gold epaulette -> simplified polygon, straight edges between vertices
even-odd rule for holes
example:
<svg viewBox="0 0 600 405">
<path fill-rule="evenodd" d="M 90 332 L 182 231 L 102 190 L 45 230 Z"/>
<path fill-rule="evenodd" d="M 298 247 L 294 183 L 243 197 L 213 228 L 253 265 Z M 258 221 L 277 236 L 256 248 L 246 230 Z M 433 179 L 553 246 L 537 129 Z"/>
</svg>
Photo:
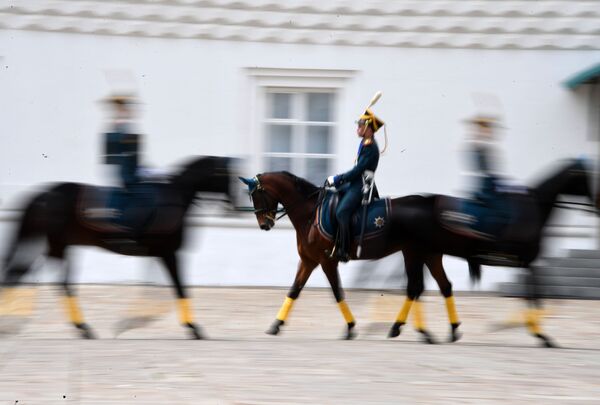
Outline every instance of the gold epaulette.
<svg viewBox="0 0 600 405">
<path fill-rule="evenodd" d="M 373 143 L 373 139 L 372 138 L 368 138 L 363 141 L 363 145 L 366 146 L 368 146 L 372 144 Z"/>
</svg>

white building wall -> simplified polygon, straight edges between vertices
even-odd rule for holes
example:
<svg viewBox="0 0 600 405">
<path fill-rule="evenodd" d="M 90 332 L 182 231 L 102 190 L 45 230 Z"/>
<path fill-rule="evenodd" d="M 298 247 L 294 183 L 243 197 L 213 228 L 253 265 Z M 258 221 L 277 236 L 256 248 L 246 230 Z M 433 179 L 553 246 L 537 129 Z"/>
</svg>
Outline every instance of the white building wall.
<svg viewBox="0 0 600 405">
<path fill-rule="evenodd" d="M 112 90 L 105 73 L 124 70 L 132 73 L 134 85 L 142 101 L 141 132 L 146 135 L 145 161 L 156 167 L 170 167 L 197 153 L 247 157 L 244 175 L 251 176 L 263 168 L 251 152 L 257 144 L 255 83 L 248 72 L 248 68 L 315 69 L 352 71 L 341 92 L 336 172 L 351 167 L 357 144 L 354 121 L 376 89 L 385 93 L 375 109 L 389 126 L 390 150 L 381 160 L 376 179 L 382 194 L 393 195 L 427 192 L 458 194 L 465 189 L 461 148 L 466 135 L 462 120 L 477 112 L 472 93 L 493 93 L 500 101 L 507 130 L 503 136 L 507 173 L 517 181 L 527 184 L 556 160 L 585 154 L 597 160 L 598 145 L 592 139 L 584 89 L 575 94 L 560 85 L 568 76 L 600 60 L 600 49 L 555 50 L 430 48 L 258 42 L 96 35 L 0 29 L 0 140 L 0 210 L 18 209 L 23 193 L 42 183 L 52 181 L 77 181 L 102 184 L 109 182 L 100 160 L 104 116 L 99 101 Z M 286 228 L 266 233 L 255 227 L 253 218 L 242 218 L 238 227 L 225 227 L 216 219 L 210 226 L 192 229 L 192 239 L 201 241 L 186 251 L 188 278 L 194 283 L 216 285 L 291 285 L 297 260 L 293 230 Z M 146 265 L 138 260 L 103 254 L 89 247 L 78 250 L 83 281 L 116 281 L 140 278 Z M 594 246 L 593 218 L 577 214 L 574 219 L 590 237 L 562 239 L 548 248 Z M 456 289 L 468 289 L 466 265 L 455 258 L 445 260 Z M 342 265 L 343 280 L 349 285 L 365 264 Z M 505 270 L 485 275 L 483 288 L 491 288 L 495 282 L 507 278 L 512 272 Z M 320 275 L 308 285 L 327 285 Z M 382 267 L 394 268 L 396 258 L 383 263 Z"/>
</svg>

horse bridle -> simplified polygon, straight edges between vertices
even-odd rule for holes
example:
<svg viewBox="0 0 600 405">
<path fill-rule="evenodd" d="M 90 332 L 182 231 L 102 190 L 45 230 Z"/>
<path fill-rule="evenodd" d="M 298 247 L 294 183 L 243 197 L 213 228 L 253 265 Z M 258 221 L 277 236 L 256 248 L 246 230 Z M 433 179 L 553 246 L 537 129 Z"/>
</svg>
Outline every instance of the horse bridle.
<svg viewBox="0 0 600 405">
<path fill-rule="evenodd" d="M 265 217 L 270 220 L 274 223 L 278 220 L 285 216 L 295 208 L 303 200 L 299 200 L 292 204 L 286 209 L 286 208 L 271 210 L 264 208 L 258 209 L 254 209 L 253 213 L 258 214 L 267 211 Z M 258 175 L 253 178 L 257 186 L 249 192 L 251 200 L 256 191 L 261 191 L 260 194 L 265 207 L 267 205 L 266 196 L 267 192 L 260 182 L 259 175 Z M 321 191 L 321 187 L 319 189 L 307 197 L 309 198 Z M 277 217 L 277 213 L 281 213 L 281 215 Z"/>
<path fill-rule="evenodd" d="M 287 214 L 285 209 L 278 210 L 277 208 L 274 210 L 270 210 L 267 208 L 261 208 L 259 209 L 255 209 L 252 211 L 256 214 L 259 214 L 265 212 L 265 218 L 269 219 L 274 223 L 283 216 Z M 258 191 L 262 192 L 256 194 L 262 197 L 263 206 L 265 207 L 267 206 L 266 191 L 260 182 L 259 174 L 252 179 L 255 181 L 256 185 L 249 193 L 251 199 L 254 199 L 254 194 Z M 277 217 L 277 212 L 284 212 L 281 216 Z"/>
</svg>

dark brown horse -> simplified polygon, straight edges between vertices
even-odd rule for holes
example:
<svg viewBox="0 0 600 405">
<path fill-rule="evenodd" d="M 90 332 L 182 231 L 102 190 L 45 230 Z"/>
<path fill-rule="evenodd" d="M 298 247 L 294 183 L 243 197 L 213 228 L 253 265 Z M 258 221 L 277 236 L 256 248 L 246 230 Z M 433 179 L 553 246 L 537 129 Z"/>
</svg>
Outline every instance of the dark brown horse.
<svg viewBox="0 0 600 405">
<path fill-rule="evenodd" d="M 31 249 L 35 245 L 47 245 L 46 256 L 59 260 L 64 266 L 64 286 L 66 306 L 71 321 L 85 338 L 93 338 L 92 330 L 85 322 L 74 291 L 70 285 L 70 271 L 66 254 L 69 246 L 79 245 L 100 247 L 117 253 L 135 256 L 149 256 L 159 258 L 165 266 L 170 276 L 177 294 L 181 323 L 189 328 L 194 338 L 201 339 L 200 330 L 193 321 L 190 302 L 180 278 L 177 250 L 182 246 L 184 234 L 184 217 L 189 207 L 195 199 L 198 192 L 222 193 L 231 202 L 231 181 L 232 159 L 223 157 L 199 157 L 184 166 L 182 170 L 163 184 L 149 184 L 155 202 L 145 210 L 136 208 L 132 213 L 145 215 L 148 223 L 133 241 L 130 233 L 109 220 L 98 220 L 93 214 L 106 209 L 106 190 L 82 184 L 70 183 L 58 184 L 36 195 L 25 208 L 12 244 L 7 251 L 2 277 L 3 293 L 8 295 L 30 269 L 38 256 L 39 249 Z"/>
<path fill-rule="evenodd" d="M 532 276 L 532 288 L 529 299 L 532 307 L 526 314 L 526 322 L 530 332 L 548 346 L 553 346 L 552 341 L 541 332 L 539 303 L 534 270 L 529 266 L 539 253 L 543 228 L 550 215 L 559 195 L 585 196 L 591 200 L 588 172 L 581 161 L 574 159 L 525 195 L 525 205 L 532 209 L 528 223 L 511 228 L 513 234 L 503 239 L 485 239 L 454 232 L 443 225 L 440 219 L 440 203 L 449 197 L 436 195 L 426 196 L 408 196 L 391 200 L 391 213 L 385 237 L 364 245 L 362 259 L 378 259 L 402 249 L 408 281 L 406 299 L 389 333 L 390 337 L 398 337 L 411 309 L 414 313 L 415 327 L 429 343 L 434 342 L 424 326 L 419 299 L 424 289 L 423 276 L 423 265 L 427 265 L 446 300 L 446 305 L 451 326 L 451 341 L 457 340 L 460 336 L 457 331 L 459 324 L 452 293 L 452 287 L 446 276 L 442 263 L 442 255 L 447 254 L 468 259 L 471 276 L 475 280 L 480 278 L 480 265 L 494 265 L 530 268 Z M 319 263 L 326 274 L 342 313 L 348 325 L 347 338 L 353 337 L 354 319 L 344 299 L 337 269 L 338 263 L 329 257 L 328 252 L 332 247 L 332 241 L 322 236 L 316 227 L 315 214 L 319 201 L 320 189 L 304 180 L 286 172 L 260 174 L 252 179 L 241 179 L 248 186 L 260 228 L 266 231 L 274 227 L 278 203 L 283 206 L 296 230 L 298 251 L 300 260 L 295 280 L 275 321 L 267 333 L 277 334 L 284 323 L 294 302 L 314 269 Z M 356 244 L 350 251 L 356 252 Z"/>
<path fill-rule="evenodd" d="M 259 226 L 264 230 L 270 230 L 275 224 L 278 204 L 282 205 L 296 231 L 297 248 L 300 259 L 295 279 L 275 320 L 267 333 L 276 335 L 286 320 L 293 305 L 314 269 L 320 264 L 329 282 L 336 300 L 347 324 L 346 338 L 350 339 L 354 337 L 355 320 L 344 298 L 344 292 L 340 284 L 337 260 L 331 258 L 328 252 L 333 248 L 333 241 L 322 234 L 319 230 L 316 221 L 316 212 L 322 190 L 305 180 L 287 172 L 262 173 L 251 179 L 240 178 L 249 188 Z M 396 218 L 396 210 L 403 199 L 390 199 L 390 215 L 382 233 L 378 238 L 364 241 L 360 260 L 378 259 L 401 250 L 404 238 L 401 231 L 403 224 Z M 441 255 L 432 254 L 426 258 L 426 263 L 445 297 L 452 331 L 451 341 L 459 339 L 458 327 L 459 322 L 454 303 L 451 284 L 446 277 L 442 264 Z M 414 282 L 409 285 L 407 292 L 414 312 L 415 328 L 431 343 L 431 337 L 425 328 L 418 299 L 423 287 Z M 404 323 L 408 316 L 408 308 L 398 315 L 397 322 Z M 356 241 L 351 248 L 352 259 L 356 259 Z M 404 252 L 405 260 L 411 260 L 411 253 Z"/>
</svg>

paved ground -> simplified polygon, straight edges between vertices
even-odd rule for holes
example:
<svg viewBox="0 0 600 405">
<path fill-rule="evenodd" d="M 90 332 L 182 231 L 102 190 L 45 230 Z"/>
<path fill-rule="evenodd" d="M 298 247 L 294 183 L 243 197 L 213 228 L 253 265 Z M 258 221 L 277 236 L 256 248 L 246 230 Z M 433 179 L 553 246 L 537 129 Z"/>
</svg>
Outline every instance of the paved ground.
<svg viewBox="0 0 600 405">
<path fill-rule="evenodd" d="M 18 333 L 0 340 L 0 404 L 217 404 L 221 405 L 290 404 L 493 404 L 497 403 L 598 404 L 600 399 L 600 301 L 549 301 L 545 330 L 562 345 L 562 349 L 543 349 L 520 328 L 491 333 L 489 329 L 494 323 L 503 321 L 523 306 L 518 300 L 488 296 L 458 295 L 457 306 L 463 322 L 463 340 L 454 344 L 424 345 L 410 327 L 396 340 L 384 338 L 403 297 L 392 294 L 348 290 L 348 301 L 358 321 L 359 337 L 353 341 L 338 340 L 345 326 L 328 290 L 306 290 L 294 309 L 283 333 L 275 338 L 262 333 L 273 319 L 286 292 L 276 289 L 194 289 L 193 294 L 194 312 L 209 339 L 202 341 L 186 340 L 186 332 L 177 323 L 168 289 L 144 287 L 84 286 L 80 291 L 86 317 L 100 338 L 89 342 L 79 339 L 66 323 L 53 286 L 39 290 L 36 308 Z M 143 310 L 167 308 L 157 321 L 113 338 L 114 323 L 133 311 Z M 424 297 L 428 324 L 439 339 L 445 339 L 448 331 L 442 299 L 433 294 Z M 17 318 L 2 316 L 4 328 Z"/>
</svg>

